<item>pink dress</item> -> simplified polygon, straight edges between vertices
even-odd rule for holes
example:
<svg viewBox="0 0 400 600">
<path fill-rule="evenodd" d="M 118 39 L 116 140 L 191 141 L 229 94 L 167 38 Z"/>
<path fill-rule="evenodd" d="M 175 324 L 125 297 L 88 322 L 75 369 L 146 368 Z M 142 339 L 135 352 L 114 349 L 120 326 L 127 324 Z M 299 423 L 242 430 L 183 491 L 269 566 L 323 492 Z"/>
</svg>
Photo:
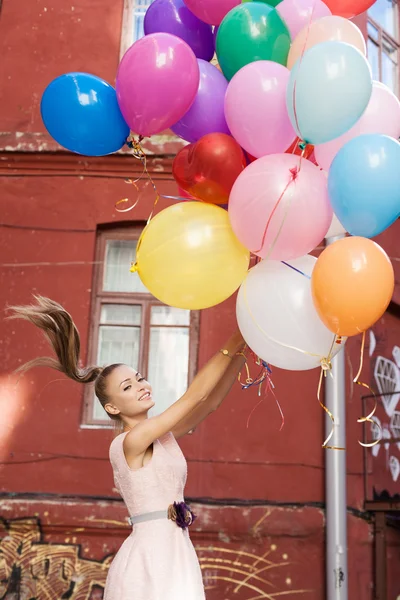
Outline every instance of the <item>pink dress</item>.
<svg viewBox="0 0 400 600">
<path fill-rule="evenodd" d="M 134 524 L 132 532 L 122 545 L 111 564 L 105 588 L 104 600 L 205 600 L 201 571 L 195 550 L 190 539 L 188 531 L 180 529 L 174 522 L 165 518 Z M 125 503 L 131 517 L 155 511 L 166 510 L 171 503 L 184 501 L 184 490 L 187 474 L 187 463 L 172 433 L 167 434 L 153 444 L 153 455 L 149 463 L 140 469 L 133 470 L 128 466 L 123 449 L 123 442 L 126 432 L 115 437 L 110 447 L 110 458 L 114 473 L 115 484 Z"/>
</svg>

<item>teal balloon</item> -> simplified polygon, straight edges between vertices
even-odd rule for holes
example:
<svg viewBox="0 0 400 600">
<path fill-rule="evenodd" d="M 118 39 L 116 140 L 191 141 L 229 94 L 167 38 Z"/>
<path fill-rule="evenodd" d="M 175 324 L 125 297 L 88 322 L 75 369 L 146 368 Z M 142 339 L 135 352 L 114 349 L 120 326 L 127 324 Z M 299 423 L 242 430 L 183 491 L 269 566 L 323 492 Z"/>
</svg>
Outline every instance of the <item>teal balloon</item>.
<svg viewBox="0 0 400 600">
<path fill-rule="evenodd" d="M 287 90 L 287 106 L 292 125 L 301 139 L 314 145 L 330 141 L 340 136 L 350 129 L 359 119 L 368 105 L 372 91 L 372 76 L 370 67 L 364 55 L 356 48 L 348 44 L 335 41 L 328 41 L 310 48 L 295 64 L 291 72 Z"/>
<path fill-rule="evenodd" d="M 232 79 L 236 72 L 249 63 L 261 60 L 270 60 L 286 66 L 291 40 L 289 31 L 285 23 L 275 8 L 263 2 L 247 2 L 237 6 L 226 15 L 219 27 L 216 42 L 216 50 L 218 61 L 223 73 L 228 80 Z"/>
<path fill-rule="evenodd" d="M 242 3 L 245 3 L 257 1 L 267 4 L 274 7 L 278 5 L 282 0 L 246 0 L 242 0 Z"/>
<path fill-rule="evenodd" d="M 388 136 L 377 134 L 365 134 L 354 138 L 348 142 L 339 150 L 332 163 L 328 178 L 328 190 L 332 208 L 343 226 L 352 235 L 370 238 L 378 235 L 384 231 L 398 218 L 400 211 L 400 142 Z"/>
</svg>

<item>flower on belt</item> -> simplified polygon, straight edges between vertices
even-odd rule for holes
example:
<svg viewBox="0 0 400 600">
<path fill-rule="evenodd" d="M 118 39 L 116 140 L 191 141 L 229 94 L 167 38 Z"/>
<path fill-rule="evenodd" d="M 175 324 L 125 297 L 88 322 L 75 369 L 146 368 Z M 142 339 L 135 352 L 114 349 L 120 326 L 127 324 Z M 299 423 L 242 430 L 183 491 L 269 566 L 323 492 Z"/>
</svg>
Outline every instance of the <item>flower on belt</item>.
<svg viewBox="0 0 400 600">
<path fill-rule="evenodd" d="M 185 502 L 175 502 L 168 507 L 168 518 L 176 523 L 176 525 L 182 529 L 185 529 L 192 525 L 196 517 L 189 507 Z"/>
</svg>

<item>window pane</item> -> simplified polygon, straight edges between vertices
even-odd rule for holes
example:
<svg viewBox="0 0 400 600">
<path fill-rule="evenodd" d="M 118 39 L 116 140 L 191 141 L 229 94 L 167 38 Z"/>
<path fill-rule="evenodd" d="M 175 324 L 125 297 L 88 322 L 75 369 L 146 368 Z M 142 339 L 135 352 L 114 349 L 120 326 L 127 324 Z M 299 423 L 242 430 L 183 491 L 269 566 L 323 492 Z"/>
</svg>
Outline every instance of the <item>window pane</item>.
<svg viewBox="0 0 400 600">
<path fill-rule="evenodd" d="M 380 79 L 379 68 L 379 49 L 377 45 L 369 38 L 367 44 L 368 60 L 370 64 L 372 72 L 372 78 L 377 81 L 381 80 Z"/>
<path fill-rule="evenodd" d="M 159 414 L 171 405 L 183 395 L 187 388 L 188 382 L 189 336 L 189 328 L 162 328 L 152 327 L 150 334 L 150 347 L 148 371 L 148 379 L 153 388 L 153 397 L 155 401 L 155 408 L 152 410 L 153 414 Z"/>
<path fill-rule="evenodd" d="M 99 331 L 99 340 L 97 365 L 104 366 L 115 363 L 123 363 L 128 365 L 135 369 L 138 369 L 139 356 L 140 334 L 140 327 L 128 327 L 106 326 L 100 326 Z"/>
<path fill-rule="evenodd" d="M 382 28 L 385 31 L 397 40 L 398 38 L 398 11 L 397 2 L 392 0 L 377 0 L 368 11 L 368 15 L 378 23 Z"/>
<path fill-rule="evenodd" d="M 101 308 L 100 324 L 120 324 L 137 325 L 141 326 L 141 306 L 133 305 L 122 305 L 104 304 Z"/>
<path fill-rule="evenodd" d="M 368 20 L 367 27 L 368 37 L 369 37 L 377 42 L 379 41 L 379 32 L 377 28 L 370 22 Z"/>
<path fill-rule="evenodd" d="M 130 273 L 131 263 L 135 261 L 136 255 L 137 240 L 107 240 L 106 246 L 104 272 L 103 290 L 110 292 L 126 292 L 149 293 L 141 281 L 137 273 Z"/>
<path fill-rule="evenodd" d="M 188 310 L 180 309 L 167 306 L 152 306 L 151 311 L 151 325 L 171 325 L 190 326 L 190 311 Z"/>
<path fill-rule="evenodd" d="M 143 27 L 144 21 L 144 17 L 148 7 L 150 6 L 153 0 L 136 0 L 135 4 L 134 15 L 134 24 L 133 41 L 136 41 L 144 36 L 144 31 Z"/>
<path fill-rule="evenodd" d="M 398 81 L 398 69 L 397 65 L 393 60 L 395 56 L 388 55 L 384 50 L 382 53 L 382 82 L 386 85 L 397 95 Z"/>
</svg>

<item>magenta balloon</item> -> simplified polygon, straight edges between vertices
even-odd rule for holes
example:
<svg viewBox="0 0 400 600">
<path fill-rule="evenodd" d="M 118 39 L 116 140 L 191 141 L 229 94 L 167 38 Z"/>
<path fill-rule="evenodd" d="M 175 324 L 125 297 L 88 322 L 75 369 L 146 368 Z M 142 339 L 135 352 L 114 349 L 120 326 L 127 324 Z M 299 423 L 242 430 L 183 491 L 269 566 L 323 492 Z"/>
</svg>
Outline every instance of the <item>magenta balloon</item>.
<svg viewBox="0 0 400 600">
<path fill-rule="evenodd" d="M 245 66 L 236 73 L 229 84 L 225 99 L 225 114 L 229 128 L 233 136 L 242 147 L 253 156 L 257 158 L 268 154 L 285 152 L 295 140 L 296 134 L 291 123 L 286 106 L 286 95 L 290 72 L 287 68 L 275 62 L 269 61 L 256 61 Z"/>
<path fill-rule="evenodd" d="M 341 136 L 329 142 L 315 146 L 314 152 L 317 162 L 324 170 L 328 171 L 335 156 L 344 145 L 352 139 L 360 135 L 367 134 L 381 134 L 389 136 L 396 139 L 400 138 L 400 103 L 398 99 L 390 89 L 380 82 L 374 81 L 370 101 L 364 113 L 351 129 Z"/>
<path fill-rule="evenodd" d="M 175 35 L 188 43 L 197 57 L 208 61 L 212 59 L 215 51 L 215 41 L 211 26 L 203 22 L 199 19 L 188 9 L 183 0 L 154 0 L 147 9 L 144 20 L 144 29 L 145 35 L 160 32 L 166 32 Z"/>
<path fill-rule="evenodd" d="M 133 132 L 145 136 L 149 136 L 160 132 L 168 128 L 175 123 L 187 112 L 195 98 L 199 84 L 199 68 L 195 55 L 187 43 L 175 36 L 167 33 L 155 33 L 141 38 L 130 47 L 123 57 L 118 70 L 116 84 L 117 97 L 120 108 L 125 120 Z"/>
<path fill-rule="evenodd" d="M 229 215 L 233 230 L 243 245 L 260 257 L 278 260 L 287 260 L 297 258 L 306 254 L 313 250 L 325 236 L 331 224 L 333 213 L 329 200 L 327 186 L 327 179 L 322 171 L 307 160 L 291 154 L 274 154 L 260 158 L 248 166 L 239 176 L 233 186 L 229 200 Z"/>
<path fill-rule="evenodd" d="M 213 25 L 219 25 L 228 12 L 241 3 L 241 0 L 184 0 L 187 6 L 198 18 L 207 23 Z"/>
<path fill-rule="evenodd" d="M 285 22 L 290 32 L 291 38 L 293 41 L 297 35 L 304 27 L 321 18 L 332 14 L 330 10 L 322 0 L 284 0 L 276 6 L 278 12 Z"/>
<path fill-rule="evenodd" d="M 224 101 L 228 83 L 222 73 L 213 65 L 203 60 L 198 59 L 200 74 L 200 81 L 198 91 L 195 99 L 192 105 L 188 111 L 175 125 L 171 127 L 172 131 L 180 137 L 191 143 L 195 142 L 205 135 L 211 133 L 221 133 L 230 134 L 225 118 L 224 111 Z"/>
</svg>

